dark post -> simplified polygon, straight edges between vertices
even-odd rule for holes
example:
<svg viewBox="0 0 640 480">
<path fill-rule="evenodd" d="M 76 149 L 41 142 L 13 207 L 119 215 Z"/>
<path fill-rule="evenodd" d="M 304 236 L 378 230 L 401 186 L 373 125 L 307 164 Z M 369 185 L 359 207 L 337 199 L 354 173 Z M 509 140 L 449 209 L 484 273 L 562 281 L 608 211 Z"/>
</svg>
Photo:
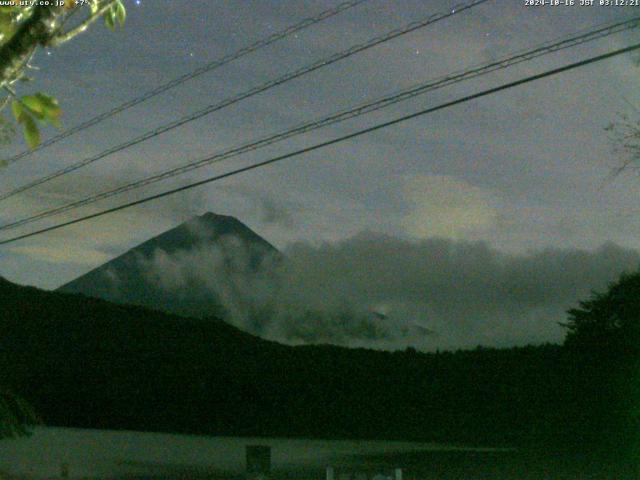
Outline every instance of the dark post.
<svg viewBox="0 0 640 480">
<path fill-rule="evenodd" d="M 271 447 L 263 445 L 246 445 L 246 470 L 248 478 L 266 478 L 269 476 L 271 465 Z"/>
</svg>

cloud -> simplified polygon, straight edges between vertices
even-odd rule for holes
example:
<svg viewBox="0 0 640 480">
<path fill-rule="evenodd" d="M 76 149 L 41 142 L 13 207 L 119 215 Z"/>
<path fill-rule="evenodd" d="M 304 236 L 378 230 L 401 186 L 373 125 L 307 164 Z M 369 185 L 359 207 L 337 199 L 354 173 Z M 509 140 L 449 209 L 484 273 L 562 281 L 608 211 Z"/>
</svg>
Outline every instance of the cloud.
<svg viewBox="0 0 640 480">
<path fill-rule="evenodd" d="M 261 198 L 262 216 L 262 221 L 267 224 L 273 224 L 280 225 L 286 228 L 290 228 L 294 225 L 293 218 L 283 205 L 279 204 L 274 198 L 266 197 Z"/>
<path fill-rule="evenodd" d="M 110 256 L 104 252 L 90 248 L 84 249 L 72 250 L 62 245 L 49 246 L 43 245 L 33 245 L 31 246 L 19 246 L 11 248 L 10 251 L 16 254 L 23 255 L 35 260 L 39 260 L 51 263 L 70 263 L 91 266 L 102 263 L 110 260 Z"/>
<path fill-rule="evenodd" d="M 250 271 L 241 247 L 236 246 L 228 261 L 229 250 L 184 251 L 172 256 L 159 252 L 148 266 L 148 272 L 169 291 L 176 291 L 190 285 L 204 287 L 219 297 L 230 315 L 227 320 L 242 328 L 272 339 L 293 343 L 329 343 L 382 348 L 401 348 L 411 344 L 427 350 L 472 347 L 479 345 L 505 346 L 561 341 L 564 333 L 558 322 L 565 320 L 565 312 L 595 289 L 603 289 L 623 271 L 637 268 L 640 258 L 637 252 L 608 243 L 593 251 L 571 249 L 549 249 L 517 255 L 506 254 L 483 243 L 439 238 L 410 240 L 364 232 L 349 239 L 320 245 L 298 242 L 285 249 L 285 259 L 257 272 Z"/>
<path fill-rule="evenodd" d="M 240 197 L 254 211 L 258 210 L 259 214 L 258 219 L 263 225 L 272 226 L 277 226 L 289 230 L 296 225 L 296 220 L 292 211 L 299 209 L 299 206 L 290 205 L 285 200 L 277 198 L 277 195 L 264 188 L 259 188 L 238 183 L 220 186 L 220 188 L 229 194 Z"/>
<path fill-rule="evenodd" d="M 606 240 L 640 248 L 640 224 L 636 210 L 639 187 L 635 178 L 619 179 L 603 193 L 596 189 L 608 171 L 609 150 L 602 127 L 612 120 L 615 109 L 626 108 L 621 96 L 637 101 L 637 67 L 622 57 L 600 72 L 581 73 L 558 80 L 565 86 L 542 97 L 526 87 L 458 107 L 320 151 L 270 169 L 260 169 L 193 192 L 193 196 L 172 196 L 152 205 L 32 239 L 21 245 L 19 256 L 7 246 L 3 250 L 2 273 L 18 281 L 53 287 L 85 272 L 92 257 L 100 264 L 103 252 L 113 256 L 192 215 L 208 210 L 231 213 L 255 225 L 264 225 L 269 238 L 280 246 L 296 238 L 337 241 L 368 227 L 421 239 L 437 236 L 453 239 L 485 239 L 495 246 L 520 252 L 546 245 L 593 248 Z M 533 14 L 507 2 L 499 16 L 485 6 L 455 17 L 456 29 L 446 20 L 313 74 L 314 95 L 309 95 L 309 82 L 291 82 L 286 89 L 275 89 L 243 104 L 107 159 L 48 185 L 57 190 L 36 199 L 26 195 L 4 202 L 4 221 L 95 192 L 306 121 L 381 95 L 537 44 L 542 30 L 545 38 L 555 38 L 619 16 L 619 12 L 604 8 L 580 10 L 563 17 L 542 10 Z M 85 79 L 93 86 L 93 111 L 112 109 L 115 97 L 123 101 L 143 91 L 158 75 L 178 76 L 195 61 L 206 61 L 241 47 L 246 40 L 236 29 L 260 36 L 272 23 L 283 28 L 307 16 L 306 7 L 285 8 L 277 2 L 263 3 L 261 14 L 243 18 L 233 6 L 201 2 L 198 15 L 183 15 L 169 27 L 186 34 L 194 45 L 212 34 L 206 22 L 192 21 L 211 17 L 207 12 L 222 9 L 215 40 L 193 58 L 179 54 L 184 42 L 171 42 L 154 28 L 126 30 L 121 41 L 142 46 L 144 55 L 111 48 L 101 29 L 92 29 L 85 49 L 70 49 L 48 67 L 44 88 L 56 93 L 65 106 L 66 126 L 86 120 L 86 90 L 69 81 L 70 76 Z M 24 161 L 7 168 L 0 179 L 3 191 L 158 126 L 158 119 L 188 113 L 213 91 L 221 99 L 253 86 L 254 80 L 303 65 L 311 57 L 320 58 L 427 14 L 424 2 L 413 1 L 385 12 L 385 5 L 363 5 L 303 33 L 307 41 L 275 43 L 267 54 L 234 64 L 221 75 L 192 80 L 191 86 L 116 119 L 46 151 L 36 162 Z M 265 159 L 268 152 L 283 153 L 480 89 L 572 60 L 578 53 L 591 54 L 586 45 L 480 79 L 421 97 L 381 112 L 314 133 L 246 157 L 246 161 Z M 257 187 L 272 194 L 264 205 L 226 194 L 222 187 L 230 181 Z M 169 3 L 149 12 L 157 20 L 183 10 Z M 397 189 L 394 178 L 398 173 L 416 175 Z M 625 42 L 626 35 L 604 43 L 597 49 L 608 49 Z M 446 10 L 448 2 L 436 2 L 429 11 Z M 522 35 L 509 34 L 515 23 L 521 25 Z M 472 170 L 474 176 L 462 181 L 458 174 Z M 283 206 L 295 215 L 292 229 Z M 202 179 L 205 169 L 192 172 L 193 179 Z M 496 220 L 496 201 L 505 200 Z M 424 171 L 448 174 L 426 177 Z M 218 173 L 223 164 L 205 170 Z M 417 307 L 416 316 L 427 314 Z"/>
<path fill-rule="evenodd" d="M 29 283 L 29 270 L 37 272 L 51 266 L 60 267 L 52 276 L 48 275 L 43 283 L 40 279 L 39 287 L 54 288 L 111 259 L 152 235 L 157 234 L 194 215 L 206 210 L 205 191 L 194 189 L 179 197 L 169 196 L 154 204 L 146 204 L 27 239 L 4 247 L 4 252 L 26 265 L 8 266 L 4 264 L 2 273 L 20 283 Z M 65 176 L 43 184 L 39 187 L 7 200 L 7 208 L 0 212 L 0 219 L 2 224 L 21 219 L 95 193 L 127 183 L 132 179 L 122 175 L 98 177 L 80 171 L 71 176 Z M 131 192 L 115 198 L 14 229 L 10 229 L 2 233 L 3 239 L 59 223 L 139 198 L 141 192 Z"/>
<path fill-rule="evenodd" d="M 447 175 L 436 175 L 432 176 L 419 175 L 405 178 L 403 187 L 405 198 L 412 208 L 404 217 L 402 225 L 407 233 L 416 238 L 439 237 L 458 239 L 481 234 L 495 227 L 498 219 L 498 215 L 495 205 L 495 197 L 492 192 L 472 185 L 466 182 Z"/>
</svg>

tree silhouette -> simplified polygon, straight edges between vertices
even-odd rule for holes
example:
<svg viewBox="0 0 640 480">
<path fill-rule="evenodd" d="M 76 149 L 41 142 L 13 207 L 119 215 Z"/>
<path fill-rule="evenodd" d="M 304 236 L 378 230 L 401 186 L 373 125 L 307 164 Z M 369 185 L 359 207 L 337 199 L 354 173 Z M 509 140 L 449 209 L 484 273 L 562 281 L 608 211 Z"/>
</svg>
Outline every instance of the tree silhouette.
<svg viewBox="0 0 640 480">
<path fill-rule="evenodd" d="M 632 273 L 624 273 L 602 293 L 593 292 L 590 299 L 579 302 L 579 307 L 568 310 L 568 322 L 564 325 L 568 330 L 565 343 L 574 365 L 569 387 L 575 392 L 576 402 L 570 407 L 581 416 L 583 427 L 582 438 L 590 437 L 591 441 L 637 460 L 640 446 L 640 270 Z"/>
<path fill-rule="evenodd" d="M 0 438 L 12 437 L 28 435 L 30 432 L 30 427 L 39 424 L 40 420 L 35 412 L 30 405 L 19 396 L 8 390 L 4 389 L 0 389 Z"/>
<path fill-rule="evenodd" d="M 588 300 L 579 302 L 579 307 L 568 310 L 568 322 L 564 325 L 568 331 L 566 337 L 565 344 L 570 347 L 582 346 L 590 348 L 604 349 L 621 353 L 637 353 L 640 339 L 640 271 L 622 274 L 618 280 L 610 285 L 607 291 L 603 293 L 594 292 Z"/>
</svg>

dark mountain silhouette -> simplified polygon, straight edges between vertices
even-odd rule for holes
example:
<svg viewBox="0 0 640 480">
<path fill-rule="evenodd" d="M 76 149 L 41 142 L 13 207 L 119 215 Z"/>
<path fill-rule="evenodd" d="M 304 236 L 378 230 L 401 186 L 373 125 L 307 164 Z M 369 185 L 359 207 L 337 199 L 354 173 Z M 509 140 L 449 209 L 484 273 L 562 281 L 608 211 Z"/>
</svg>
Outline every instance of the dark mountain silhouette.
<svg viewBox="0 0 640 480">
<path fill-rule="evenodd" d="M 118 303 L 146 306 L 178 314 L 197 317 L 224 316 L 223 302 L 209 285 L 203 285 L 201 280 L 189 276 L 188 272 L 180 269 L 180 264 L 191 257 L 196 264 L 198 256 L 204 256 L 210 259 L 207 265 L 215 265 L 207 274 L 213 281 L 226 282 L 231 275 L 257 272 L 265 263 L 279 258 L 279 253 L 272 245 L 234 217 L 207 213 L 192 219 L 141 244 L 82 276 L 60 287 L 59 291 L 69 293 L 81 293 L 87 296 L 109 300 Z"/>
<path fill-rule="evenodd" d="M 613 452 L 620 451 L 620 430 L 609 416 L 619 386 L 609 373 L 636 361 L 626 355 L 620 360 L 591 351 L 581 353 L 555 344 L 505 349 L 481 348 L 467 351 L 424 353 L 411 349 L 395 352 L 345 348 L 327 345 L 287 346 L 255 337 L 218 320 L 185 318 L 136 306 L 121 305 L 81 295 L 47 291 L 19 286 L 0 278 L 0 385 L 25 397 L 49 425 L 73 427 L 178 432 L 220 435 L 345 438 L 413 439 L 488 445 L 540 446 L 546 457 L 554 457 L 551 450 L 568 448 L 582 450 L 602 440 L 610 440 Z"/>
</svg>

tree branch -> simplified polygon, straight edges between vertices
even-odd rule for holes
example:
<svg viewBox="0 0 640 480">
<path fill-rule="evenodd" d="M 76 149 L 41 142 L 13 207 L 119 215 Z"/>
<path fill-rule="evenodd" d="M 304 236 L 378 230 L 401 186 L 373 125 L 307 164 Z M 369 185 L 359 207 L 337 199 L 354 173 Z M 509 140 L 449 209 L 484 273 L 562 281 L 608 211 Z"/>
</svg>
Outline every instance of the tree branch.
<svg viewBox="0 0 640 480">
<path fill-rule="evenodd" d="M 57 24 L 62 16 L 63 6 L 37 6 L 30 18 L 25 21 L 10 39 L 0 49 L 0 86 L 8 85 L 19 76 L 38 46 L 46 46 L 57 29 Z"/>
<path fill-rule="evenodd" d="M 57 34 L 50 39 L 48 43 L 51 46 L 58 46 L 72 39 L 85 31 L 88 27 L 105 13 L 117 0 L 109 0 L 80 24 L 66 33 Z"/>
</svg>

